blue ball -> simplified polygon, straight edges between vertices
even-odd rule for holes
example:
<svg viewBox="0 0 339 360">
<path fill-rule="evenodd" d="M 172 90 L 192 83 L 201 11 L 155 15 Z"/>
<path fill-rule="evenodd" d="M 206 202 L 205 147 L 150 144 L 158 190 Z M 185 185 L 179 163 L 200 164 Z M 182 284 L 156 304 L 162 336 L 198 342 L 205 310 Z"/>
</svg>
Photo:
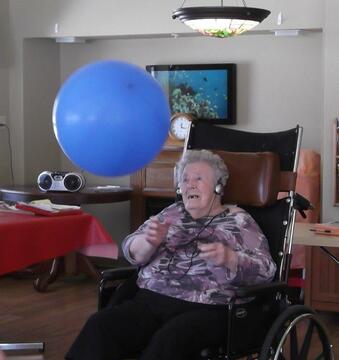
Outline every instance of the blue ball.
<svg viewBox="0 0 339 360">
<path fill-rule="evenodd" d="M 131 64 L 119 61 L 100 61 L 84 66 L 75 72 L 65 81 L 56 97 L 53 110 L 53 126 L 56 137 L 63 151 L 72 162 L 82 169 L 99 176 L 120 176 L 132 173 L 143 167 L 153 160 L 160 151 L 168 135 L 170 115 L 168 100 L 161 87 L 155 79 L 143 69 Z"/>
</svg>

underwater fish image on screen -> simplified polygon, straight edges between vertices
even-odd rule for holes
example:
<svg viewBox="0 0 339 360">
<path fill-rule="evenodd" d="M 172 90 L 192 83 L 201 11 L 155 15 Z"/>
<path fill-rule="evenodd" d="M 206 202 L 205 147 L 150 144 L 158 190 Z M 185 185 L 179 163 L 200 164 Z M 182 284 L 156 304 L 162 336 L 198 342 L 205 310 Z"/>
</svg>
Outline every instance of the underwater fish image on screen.
<svg viewBox="0 0 339 360">
<path fill-rule="evenodd" d="M 210 64 L 206 65 L 150 65 L 145 67 L 160 84 L 168 97 L 170 107 L 172 114 L 177 113 L 187 113 L 191 114 L 198 119 L 203 119 L 227 124 L 231 124 L 235 123 L 235 64 Z"/>
</svg>

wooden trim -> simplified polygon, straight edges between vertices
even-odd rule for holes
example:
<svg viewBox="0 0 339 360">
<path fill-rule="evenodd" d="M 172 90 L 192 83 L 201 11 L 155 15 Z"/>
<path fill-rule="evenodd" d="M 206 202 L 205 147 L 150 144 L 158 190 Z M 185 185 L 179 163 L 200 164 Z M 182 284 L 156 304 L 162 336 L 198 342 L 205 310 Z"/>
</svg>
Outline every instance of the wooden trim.
<svg viewBox="0 0 339 360">
<path fill-rule="evenodd" d="M 333 140 L 332 149 L 332 158 L 333 156 L 332 162 L 333 166 L 332 171 L 333 187 L 332 185 L 333 193 L 333 205 L 335 206 L 339 206 L 338 181 L 339 171 L 338 167 L 339 163 L 338 153 L 339 149 L 338 150 L 339 144 L 339 136 L 337 126 L 338 126 L 337 121 L 339 120 L 335 120 L 333 124 L 333 133 L 332 142 Z"/>
</svg>

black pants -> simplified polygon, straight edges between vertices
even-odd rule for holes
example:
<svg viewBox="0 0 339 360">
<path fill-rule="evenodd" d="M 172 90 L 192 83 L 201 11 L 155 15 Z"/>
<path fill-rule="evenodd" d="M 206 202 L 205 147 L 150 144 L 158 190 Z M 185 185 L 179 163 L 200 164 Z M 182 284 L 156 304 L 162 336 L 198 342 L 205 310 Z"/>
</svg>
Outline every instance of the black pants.
<svg viewBox="0 0 339 360">
<path fill-rule="evenodd" d="M 166 296 L 147 290 L 139 290 L 135 298 L 113 307 L 101 311 L 91 316 L 71 347 L 65 358 L 69 360 L 114 360 L 123 359 L 135 356 L 141 360 L 183 360 L 194 359 L 203 347 L 225 344 L 227 327 L 227 310 L 226 306 L 200 304 L 184 301 Z"/>
</svg>

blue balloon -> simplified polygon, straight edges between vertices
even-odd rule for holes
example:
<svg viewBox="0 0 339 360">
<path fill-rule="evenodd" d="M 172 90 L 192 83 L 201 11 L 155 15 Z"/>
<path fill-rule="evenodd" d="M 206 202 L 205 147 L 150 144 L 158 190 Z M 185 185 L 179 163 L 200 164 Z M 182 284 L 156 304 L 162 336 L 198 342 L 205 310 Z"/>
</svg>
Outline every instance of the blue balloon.
<svg viewBox="0 0 339 360">
<path fill-rule="evenodd" d="M 119 61 L 100 61 L 85 66 L 76 71 L 65 81 L 56 97 L 53 109 L 53 125 L 55 135 L 63 151 L 72 162 L 82 169 L 94 174 L 102 176 L 120 176 L 135 172 L 153 160 L 160 151 L 168 135 L 170 115 L 168 100 L 161 87 L 155 79 L 143 69 L 131 64 Z"/>
</svg>

